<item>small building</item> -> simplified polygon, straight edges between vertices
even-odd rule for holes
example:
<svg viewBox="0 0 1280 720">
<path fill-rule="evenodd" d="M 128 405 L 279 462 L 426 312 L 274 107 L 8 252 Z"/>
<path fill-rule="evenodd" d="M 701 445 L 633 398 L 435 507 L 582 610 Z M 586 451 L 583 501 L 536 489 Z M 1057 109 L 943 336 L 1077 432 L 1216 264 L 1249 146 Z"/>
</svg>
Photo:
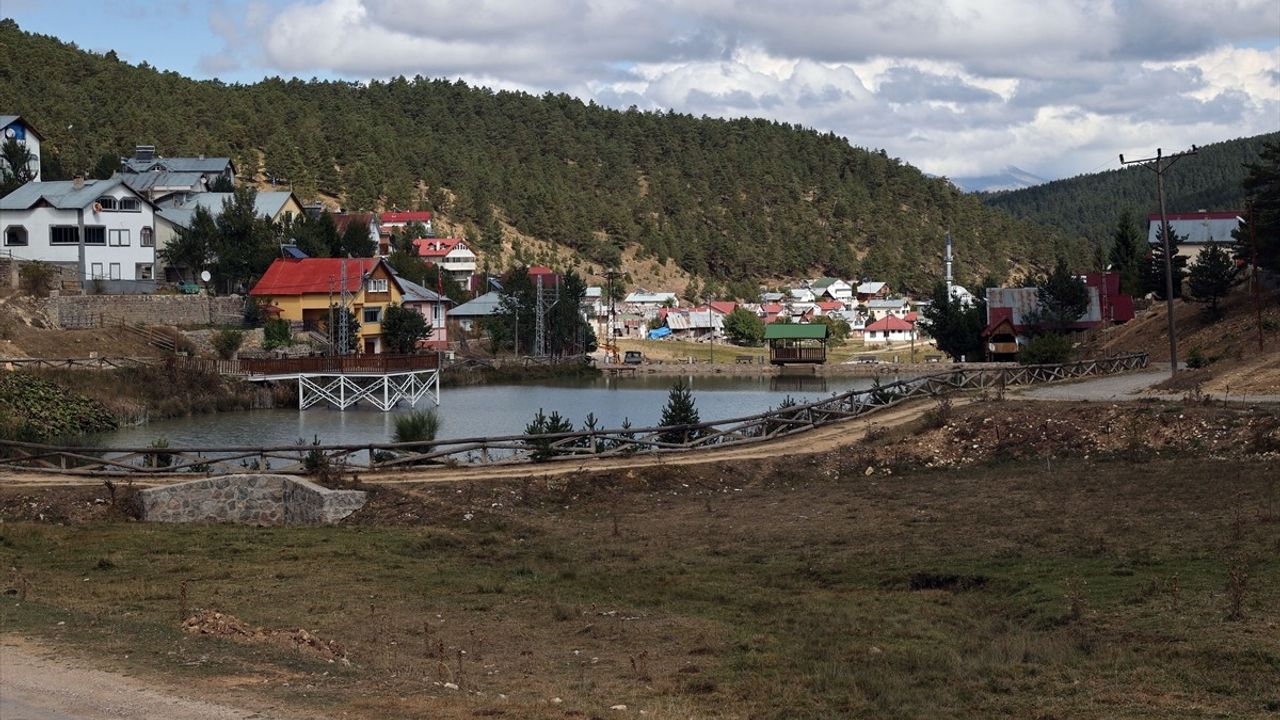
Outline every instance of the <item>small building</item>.
<svg viewBox="0 0 1280 720">
<path fill-rule="evenodd" d="M 32 175 L 31 182 L 41 182 L 41 154 L 40 145 L 42 137 L 38 131 L 21 117 L 16 115 L 0 115 L 0 143 L 13 140 L 22 145 L 30 152 L 31 158 L 28 164 L 28 169 Z"/>
<path fill-rule="evenodd" d="M 623 304 L 633 311 L 640 312 L 651 309 L 655 310 L 662 307 L 675 307 L 679 303 L 675 292 L 652 292 L 642 289 L 638 289 L 628 294 L 623 300 Z"/>
<path fill-rule="evenodd" d="M 356 348 L 361 353 L 374 354 L 383 352 L 381 321 L 388 305 L 401 303 L 405 293 L 398 279 L 384 260 L 375 258 L 277 258 L 249 292 L 257 302 L 275 307 L 279 318 L 302 324 L 306 329 L 317 330 L 327 329 L 331 303 L 337 303 L 344 287 L 351 296 L 350 307 L 359 323 Z"/>
<path fill-rule="evenodd" d="M 448 276 L 462 287 L 469 290 L 477 267 L 477 256 L 462 238 L 419 238 L 412 241 L 421 259 L 425 262 L 438 265 Z"/>
<path fill-rule="evenodd" d="M 769 346 L 769 355 L 770 363 L 776 365 L 801 364 L 825 364 L 828 327 L 824 324 L 771 323 L 765 327 L 765 338 Z"/>
<path fill-rule="evenodd" d="M 848 283 L 840 279 L 824 277 L 816 280 L 809 284 L 809 288 L 818 299 L 825 298 L 846 303 L 854 298 L 854 288 Z"/>
<path fill-rule="evenodd" d="M 821 300 L 814 304 L 815 315 L 822 316 L 837 316 L 846 310 L 845 302 L 837 300 Z"/>
<path fill-rule="evenodd" d="M 1167 214 L 1171 230 L 1180 239 L 1178 254 L 1188 257 L 1188 264 L 1194 261 L 1211 240 L 1222 245 L 1228 245 L 1234 242 L 1232 232 L 1239 227 L 1239 218 L 1243 215 L 1243 211 L 1231 211 L 1211 212 L 1203 211 Z M 1153 246 L 1160 244 L 1160 214 L 1152 213 L 1149 217 L 1148 242 Z"/>
<path fill-rule="evenodd" d="M 131 188 L 155 202 L 171 195 L 195 193 L 210 190 L 221 180 L 234 185 L 236 177 L 236 168 L 229 157 L 178 157 L 168 158 L 160 156 L 153 145 L 136 145 L 133 157 L 123 159 L 119 174 Z"/>
<path fill-rule="evenodd" d="M 29 182 L 0 199 L 0 235 L 3 239 L 3 250 L 17 259 L 44 261 L 77 270 L 83 281 L 92 281 L 106 293 L 145 293 L 155 290 L 155 207 L 116 177 L 108 180 Z"/>
<path fill-rule="evenodd" d="M 864 345 L 888 345 L 896 343 L 909 343 L 918 340 L 915 323 L 894 315 L 887 315 L 867 325 L 864 329 L 863 341 Z"/>
<path fill-rule="evenodd" d="M 884 282 L 867 281 L 859 284 L 856 289 L 856 298 L 860 303 L 864 303 L 873 299 L 890 297 L 892 291 L 889 285 Z"/>
<path fill-rule="evenodd" d="M 481 321 L 486 318 L 500 313 L 502 294 L 498 291 L 491 291 L 455 307 L 450 311 L 448 318 L 451 337 L 477 336 L 481 329 Z"/>
<path fill-rule="evenodd" d="M 389 255 L 391 251 L 391 239 L 394 232 L 403 230 L 411 224 L 419 224 L 424 227 L 426 237 L 434 237 L 432 226 L 433 214 L 429 211 L 385 211 L 378 216 L 379 249 L 378 254 L 384 256 Z"/>
<path fill-rule="evenodd" d="M 402 305 L 406 308 L 411 309 L 422 315 L 431 331 L 430 337 L 418 342 L 419 348 L 437 350 L 448 349 L 448 307 L 453 304 L 452 300 L 442 294 L 397 276 L 397 280 L 403 289 Z"/>
<path fill-rule="evenodd" d="M 870 322 L 876 321 L 890 315 L 903 319 L 911 310 L 910 300 L 904 297 L 896 298 L 878 298 L 867 301 L 860 307 L 864 308 Z"/>
<path fill-rule="evenodd" d="M 984 329 L 981 334 L 985 341 L 986 356 L 989 361 L 1015 361 L 1020 347 L 1018 333 L 1014 326 L 1010 315 L 1000 311 Z"/>
<path fill-rule="evenodd" d="M 1034 322 L 1040 308 L 1037 287 L 1018 288 L 987 288 L 987 324 L 982 333 L 983 337 L 1001 337 L 1000 343 L 1006 343 L 1004 336 L 1011 335 L 1016 343 L 1023 344 L 1036 329 Z M 1119 290 L 1119 273 L 1106 272 L 1102 273 L 1088 273 L 1079 278 L 1086 288 L 1089 298 L 1088 309 L 1075 321 L 1064 329 L 1071 331 L 1086 331 L 1129 321 L 1134 317 L 1133 299 Z M 988 351 L 1001 355 L 1009 355 L 1008 348 L 992 350 L 989 344 Z"/>
</svg>

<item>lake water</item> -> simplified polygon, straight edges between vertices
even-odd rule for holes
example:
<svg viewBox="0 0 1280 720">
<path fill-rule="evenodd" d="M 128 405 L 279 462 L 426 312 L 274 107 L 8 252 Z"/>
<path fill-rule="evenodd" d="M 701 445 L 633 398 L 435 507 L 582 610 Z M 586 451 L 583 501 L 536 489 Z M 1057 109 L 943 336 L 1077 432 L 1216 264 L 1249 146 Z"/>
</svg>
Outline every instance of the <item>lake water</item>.
<svg viewBox="0 0 1280 720">
<path fill-rule="evenodd" d="M 601 428 L 618 428 L 626 418 L 637 428 L 657 425 L 674 377 L 643 376 L 634 378 L 601 378 L 532 384 L 489 385 L 442 388 L 439 411 L 442 421 L 439 439 L 520 434 L 538 409 L 559 412 L 580 428 L 587 413 L 594 413 Z M 341 411 L 318 406 L 304 411 L 280 409 L 217 414 L 163 420 L 121 430 L 101 437 L 103 447 L 142 447 L 163 436 L 172 447 L 293 446 L 300 438 L 310 442 L 317 436 L 322 444 L 351 444 L 392 441 L 395 414 L 411 410 L 406 404 L 386 414 L 368 406 Z M 752 415 L 775 407 L 789 395 L 798 402 L 813 401 L 853 389 L 868 389 L 873 383 L 868 378 L 694 376 L 689 378 L 701 419 L 705 421 Z M 431 407 L 431 402 L 424 399 L 417 407 Z"/>
</svg>

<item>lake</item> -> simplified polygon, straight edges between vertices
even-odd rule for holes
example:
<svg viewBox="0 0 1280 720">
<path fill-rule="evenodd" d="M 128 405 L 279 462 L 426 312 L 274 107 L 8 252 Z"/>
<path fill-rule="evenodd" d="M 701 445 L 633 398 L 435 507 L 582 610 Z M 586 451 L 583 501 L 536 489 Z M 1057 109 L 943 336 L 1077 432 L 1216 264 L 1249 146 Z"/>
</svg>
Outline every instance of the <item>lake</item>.
<svg viewBox="0 0 1280 720">
<path fill-rule="evenodd" d="M 558 411 L 580 428 L 587 413 L 594 413 L 601 428 L 618 428 L 627 418 L 635 428 L 657 425 L 675 376 L 643 376 L 631 378 L 605 377 L 521 384 L 487 385 L 443 388 L 441 394 L 439 439 L 520 434 L 538 410 Z M 155 421 L 145 425 L 125 428 L 101 437 L 103 447 L 142 447 L 163 436 L 172 447 L 269 446 L 294 445 L 300 438 L 309 443 L 317 436 L 322 444 L 351 444 L 392 441 L 395 414 L 411 410 L 406 404 L 386 414 L 368 406 L 340 411 L 319 406 L 304 411 L 280 409 L 214 414 Z M 765 377 L 697 376 L 688 378 L 701 418 L 706 421 L 756 414 L 777 406 L 788 396 L 799 402 L 809 402 L 850 390 L 871 388 L 872 379 L 856 377 L 771 376 Z M 425 399 L 417 407 L 431 407 Z M 885 383 L 898 379 L 887 377 Z"/>
</svg>

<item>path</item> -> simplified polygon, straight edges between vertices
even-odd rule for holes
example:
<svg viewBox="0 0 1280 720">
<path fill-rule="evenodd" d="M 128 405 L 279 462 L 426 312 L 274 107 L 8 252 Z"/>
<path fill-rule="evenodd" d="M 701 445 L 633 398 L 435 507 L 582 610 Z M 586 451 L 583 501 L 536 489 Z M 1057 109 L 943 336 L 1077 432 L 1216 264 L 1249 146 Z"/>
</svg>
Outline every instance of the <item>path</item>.
<svg viewBox="0 0 1280 720">
<path fill-rule="evenodd" d="M 1145 371 L 1099 377 L 1073 382 L 1058 383 L 1020 390 L 1010 394 L 1014 397 L 1035 400 L 1092 401 L 1183 400 L 1185 395 L 1181 393 L 1153 392 L 1148 389 L 1170 378 L 1167 364 L 1162 368 L 1154 367 Z M 1280 403 L 1280 395 L 1248 394 L 1232 394 L 1226 397 L 1219 393 L 1206 393 L 1205 398 L 1224 399 L 1234 402 L 1253 403 Z"/>
<path fill-rule="evenodd" d="M 89 668 L 76 661 L 54 656 L 51 649 L 23 638 L 0 636 L 0 718 L 7 720 L 148 720 L 160 718 L 171 720 L 243 720 L 288 717 L 293 715 L 266 714 L 183 696 L 171 689 L 153 685 L 117 673 Z"/>
</svg>

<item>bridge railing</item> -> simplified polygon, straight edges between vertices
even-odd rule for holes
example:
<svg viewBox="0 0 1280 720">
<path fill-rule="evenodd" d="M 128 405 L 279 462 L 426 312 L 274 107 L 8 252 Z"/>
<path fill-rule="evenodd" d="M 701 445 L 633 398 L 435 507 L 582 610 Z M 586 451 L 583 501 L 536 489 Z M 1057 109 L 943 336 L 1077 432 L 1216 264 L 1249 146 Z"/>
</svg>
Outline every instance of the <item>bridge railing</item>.
<svg viewBox="0 0 1280 720">
<path fill-rule="evenodd" d="M 785 407 L 753 415 L 688 425 L 572 431 L 557 434 L 474 437 L 415 443 L 376 443 L 258 447 L 113 448 L 67 447 L 0 440 L 0 471 L 33 472 L 112 476 L 140 476 L 191 473 L 205 475 L 257 471 L 306 474 L 324 466 L 371 471 L 447 466 L 475 466 L 564 461 L 584 458 L 681 452 L 761 442 L 863 417 L 916 399 L 937 397 L 967 390 L 994 390 L 1142 369 L 1149 363 L 1146 352 L 1063 364 L 971 369 L 961 366 L 940 372 L 835 395 L 810 403 Z"/>
</svg>

